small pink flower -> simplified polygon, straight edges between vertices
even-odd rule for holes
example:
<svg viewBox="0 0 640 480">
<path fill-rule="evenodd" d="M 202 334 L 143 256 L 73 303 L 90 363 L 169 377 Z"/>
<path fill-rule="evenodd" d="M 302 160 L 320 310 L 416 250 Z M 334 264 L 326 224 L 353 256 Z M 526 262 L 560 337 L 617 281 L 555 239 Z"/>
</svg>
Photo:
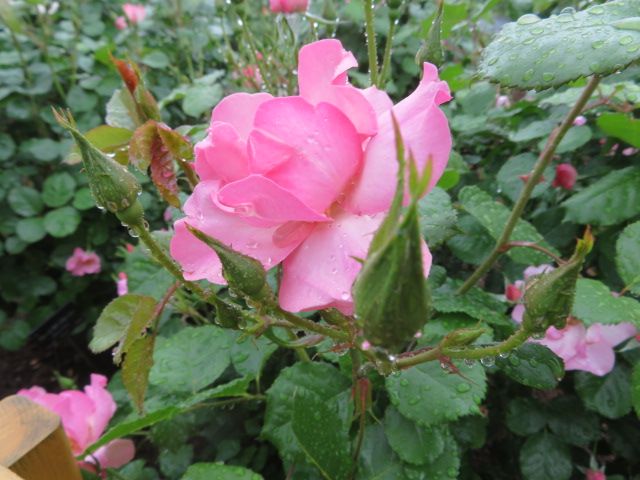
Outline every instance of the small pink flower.
<svg viewBox="0 0 640 480">
<path fill-rule="evenodd" d="M 127 28 L 128 25 L 126 20 L 124 16 L 119 16 L 115 19 L 114 23 L 115 27 L 119 30 L 123 30 Z"/>
<path fill-rule="evenodd" d="M 266 93 L 237 93 L 224 98 L 213 110 L 207 137 L 195 146 L 195 168 L 201 180 L 183 207 L 186 217 L 175 222 L 175 234 L 171 241 L 171 254 L 181 265 L 187 280 L 205 280 L 224 285 L 220 260 L 211 249 L 194 237 L 186 228 L 191 225 L 261 262 L 267 269 L 282 263 L 282 277 L 278 300 L 283 309 L 294 312 L 334 307 L 348 315 L 353 313 L 352 285 L 361 268 L 356 258 L 365 258 L 372 238 L 389 208 L 395 192 L 397 169 L 393 115 L 397 119 L 407 152 L 412 152 L 419 171 L 423 171 L 428 161 L 432 160 L 432 173 L 428 189 L 432 188 L 441 176 L 448 161 L 452 141 L 447 119 L 439 106 L 451 98 L 447 84 L 439 79 L 436 66 L 427 63 L 423 64 L 423 76 L 415 91 L 395 105 L 386 93 L 374 87 L 362 90 L 348 84 L 347 70 L 357 66 L 355 58 L 338 40 L 330 39 L 312 43 L 300 48 L 298 71 L 299 95 L 276 98 Z M 429 272 L 432 256 L 424 243 L 423 262 L 425 275 Z"/>
<path fill-rule="evenodd" d="M 125 15 L 129 22 L 134 25 L 138 24 L 142 22 L 146 16 L 146 9 L 144 5 L 127 3 L 122 6 Z"/>
<path fill-rule="evenodd" d="M 121 271 L 118 275 L 118 279 L 116 283 L 117 287 L 117 293 L 119 297 L 128 293 L 128 278 L 126 273 Z"/>
<path fill-rule="evenodd" d="M 63 391 L 58 394 L 47 393 L 42 387 L 36 386 L 18 391 L 17 394 L 28 398 L 60 416 L 64 430 L 70 441 L 72 451 L 75 456 L 82 454 L 86 448 L 98 440 L 106 428 L 116 409 L 116 405 L 110 393 L 106 388 L 107 378 L 98 374 L 91 374 L 91 384 L 84 387 L 84 391 L 72 390 Z M 135 453 L 135 448 L 132 440 L 118 439 L 108 443 L 89 456 L 85 457 L 83 462 L 79 462 L 81 467 L 91 471 L 95 471 L 95 463 L 99 464 L 101 468 L 117 468 L 131 461 Z"/>
<path fill-rule="evenodd" d="M 621 152 L 623 156 L 631 156 L 637 153 L 638 153 L 639 149 L 632 147 L 628 147 L 624 149 Z"/>
<path fill-rule="evenodd" d="M 554 179 L 551 185 L 556 188 L 560 187 L 566 190 L 572 190 L 575 184 L 577 177 L 577 170 L 571 164 L 567 163 L 563 163 L 556 166 L 556 174 Z"/>
<path fill-rule="evenodd" d="M 574 119 L 573 124 L 575 126 L 582 126 L 586 124 L 587 122 L 587 118 L 581 115 L 579 115 Z"/>
<path fill-rule="evenodd" d="M 309 0 L 270 0 L 270 10 L 274 13 L 286 13 L 305 12 L 308 7 Z"/>
<path fill-rule="evenodd" d="M 506 288 L 505 295 L 507 299 L 508 300 L 512 302 L 516 302 L 520 299 L 522 295 L 522 291 L 521 290 L 517 285 L 513 284 L 509 284 Z"/>
<path fill-rule="evenodd" d="M 171 221 L 173 217 L 173 215 L 171 207 L 167 207 L 169 208 L 166 208 L 163 214 L 163 219 L 167 222 Z"/>
<path fill-rule="evenodd" d="M 77 247 L 74 250 L 72 255 L 67 259 L 65 267 L 73 276 L 81 276 L 99 273 L 101 270 L 101 261 L 99 256 L 94 252 L 89 252 Z"/>
<path fill-rule="evenodd" d="M 510 108 L 511 106 L 511 102 L 509 97 L 505 95 L 499 95 L 496 99 L 495 106 L 498 108 Z"/>
<path fill-rule="evenodd" d="M 367 351 L 371 349 L 371 344 L 369 341 L 365 340 L 361 343 L 361 348 L 363 351 Z"/>
<path fill-rule="evenodd" d="M 133 252 L 135 248 L 134 245 L 130 244 L 131 243 L 127 243 L 126 242 L 125 247 L 128 253 L 132 253 Z"/>
<path fill-rule="evenodd" d="M 587 470 L 586 475 L 586 480 L 606 480 L 606 476 L 604 472 L 599 470 Z"/>
</svg>

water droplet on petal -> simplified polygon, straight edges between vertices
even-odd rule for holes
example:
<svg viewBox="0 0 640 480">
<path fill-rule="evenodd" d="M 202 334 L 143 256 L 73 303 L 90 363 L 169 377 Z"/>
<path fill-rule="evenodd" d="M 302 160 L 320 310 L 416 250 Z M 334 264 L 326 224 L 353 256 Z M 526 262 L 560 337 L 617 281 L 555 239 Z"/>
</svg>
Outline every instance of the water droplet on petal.
<svg viewBox="0 0 640 480">
<path fill-rule="evenodd" d="M 537 15 L 531 14 L 526 14 L 522 16 L 517 20 L 517 24 L 522 25 L 528 25 L 536 23 L 540 21 L 540 19 Z"/>
</svg>

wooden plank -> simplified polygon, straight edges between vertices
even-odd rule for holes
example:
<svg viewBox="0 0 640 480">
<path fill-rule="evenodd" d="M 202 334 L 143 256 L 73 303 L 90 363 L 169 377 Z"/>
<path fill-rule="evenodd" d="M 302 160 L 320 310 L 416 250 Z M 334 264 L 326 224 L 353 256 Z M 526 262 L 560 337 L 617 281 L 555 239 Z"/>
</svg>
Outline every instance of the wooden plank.
<svg viewBox="0 0 640 480">
<path fill-rule="evenodd" d="M 0 464 L 15 473 L 24 480 L 81 480 L 80 472 L 58 416 L 25 397 L 13 395 L 0 401 Z"/>
</svg>

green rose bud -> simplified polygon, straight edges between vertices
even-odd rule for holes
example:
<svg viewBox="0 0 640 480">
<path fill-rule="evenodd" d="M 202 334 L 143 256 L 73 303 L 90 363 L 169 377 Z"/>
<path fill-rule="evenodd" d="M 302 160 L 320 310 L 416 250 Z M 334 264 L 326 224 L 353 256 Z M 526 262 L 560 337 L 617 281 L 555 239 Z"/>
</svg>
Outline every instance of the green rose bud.
<svg viewBox="0 0 640 480">
<path fill-rule="evenodd" d="M 273 294 L 266 280 L 266 271 L 259 261 L 251 257 L 238 252 L 229 247 L 225 244 L 201 231 L 189 225 L 186 226 L 190 233 L 214 250 L 218 256 L 222 264 L 224 277 L 228 283 L 230 289 L 248 298 L 259 302 L 272 300 Z"/>
<path fill-rule="evenodd" d="M 593 237 L 588 229 L 583 239 L 578 240 L 575 252 L 569 260 L 554 271 L 535 277 L 527 284 L 524 297 L 525 312 L 523 320 L 523 328 L 530 333 L 537 334 L 544 333 L 551 325 L 561 330 L 565 326 L 567 317 L 571 314 L 575 297 L 576 284 L 585 258 L 592 248 L 593 244 Z"/>
<path fill-rule="evenodd" d="M 416 55 L 415 62 L 421 67 L 424 62 L 430 62 L 437 66 L 442 65 L 444 58 L 444 54 L 442 46 L 441 37 L 442 22 L 444 1 L 441 0 L 438 5 L 438 10 L 425 40 Z"/>
<path fill-rule="evenodd" d="M 59 124 L 72 135 L 80 151 L 84 168 L 89 180 L 89 185 L 94 198 L 99 208 L 105 209 L 117 215 L 124 224 L 135 225 L 143 221 L 143 210 L 137 198 L 141 191 L 141 187 L 134 175 L 123 166 L 103 153 L 89 142 L 77 129 L 70 114 L 65 115 L 63 112 L 54 110 L 54 115 Z"/>
<path fill-rule="evenodd" d="M 459 329 L 449 333 L 444 338 L 441 343 L 443 349 L 454 347 L 463 347 L 471 344 L 479 338 L 482 334 L 486 333 L 486 329 L 481 327 L 471 328 Z"/>
</svg>

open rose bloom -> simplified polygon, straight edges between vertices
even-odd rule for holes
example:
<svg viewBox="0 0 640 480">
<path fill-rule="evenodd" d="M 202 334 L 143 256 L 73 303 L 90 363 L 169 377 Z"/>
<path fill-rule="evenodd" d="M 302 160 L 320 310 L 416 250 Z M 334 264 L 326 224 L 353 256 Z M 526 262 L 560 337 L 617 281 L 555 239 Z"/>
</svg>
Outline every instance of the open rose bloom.
<svg viewBox="0 0 640 480">
<path fill-rule="evenodd" d="M 67 260 L 65 266 L 66 270 L 70 272 L 74 276 L 82 276 L 96 274 L 101 271 L 101 261 L 99 256 L 94 252 L 86 251 L 78 247 L 74 249 L 72 255 Z"/>
<path fill-rule="evenodd" d="M 110 393 L 106 390 L 107 378 L 101 375 L 91 374 L 91 384 L 84 387 L 84 391 L 72 390 L 63 391 L 58 394 L 47 393 L 42 387 L 36 386 L 26 389 L 20 390 L 17 394 L 28 398 L 58 415 L 61 419 L 64 430 L 70 441 L 72 452 L 76 456 L 81 454 L 89 446 L 99 439 L 106 428 L 116 409 L 116 405 Z M 102 447 L 86 458 L 79 464 L 83 467 L 94 472 L 96 463 L 102 468 L 117 468 L 131 461 L 135 453 L 135 448 L 133 442 L 127 439 L 115 439 Z"/>
<path fill-rule="evenodd" d="M 589 372 L 595 375 L 602 376 L 610 372 L 615 364 L 615 354 L 614 347 L 636 335 L 637 331 L 634 325 L 630 323 L 623 323 L 607 325 L 597 323 L 587 326 L 578 320 L 570 317 L 564 329 L 558 329 L 552 326 L 547 329 L 544 338 L 536 341 L 549 348 L 564 361 L 566 370 L 580 370 Z M 551 265 L 542 265 L 537 267 L 529 267 L 524 271 L 525 280 L 537 275 L 553 270 Z M 512 311 L 512 317 L 518 324 L 522 322 L 525 310 L 524 304 L 517 304 Z M 520 298 L 524 292 L 524 281 L 518 281 L 511 287 L 520 289 Z"/>
<path fill-rule="evenodd" d="M 396 186 L 397 164 L 392 112 L 399 124 L 406 151 L 412 152 L 420 172 L 431 158 L 432 170 L 429 189 L 433 187 L 444 171 L 451 148 L 451 137 L 447 119 L 438 106 L 451 98 L 447 84 L 439 80 L 435 66 L 425 63 L 423 78 L 414 92 L 395 106 L 386 93 L 373 87 L 363 90 L 351 86 L 347 79 L 347 70 L 357 65 L 354 56 L 343 48 L 339 40 L 323 40 L 304 46 L 299 53 L 299 95 L 275 98 L 266 93 L 230 95 L 221 101 L 213 111 L 207 137 L 195 146 L 195 168 L 201 180 L 184 206 L 186 217 L 177 221 L 170 252 L 181 265 L 187 280 L 205 279 L 223 285 L 220 261 L 214 252 L 187 231 L 187 223 L 224 242 L 234 249 L 257 259 L 267 268 L 283 263 L 279 301 L 284 310 L 298 311 L 335 307 L 347 315 L 353 312 L 352 285 L 361 267 L 356 258 L 366 258 L 369 244 L 391 203 Z M 430 270 L 431 256 L 425 244 L 423 251 L 425 274 Z"/>
</svg>

